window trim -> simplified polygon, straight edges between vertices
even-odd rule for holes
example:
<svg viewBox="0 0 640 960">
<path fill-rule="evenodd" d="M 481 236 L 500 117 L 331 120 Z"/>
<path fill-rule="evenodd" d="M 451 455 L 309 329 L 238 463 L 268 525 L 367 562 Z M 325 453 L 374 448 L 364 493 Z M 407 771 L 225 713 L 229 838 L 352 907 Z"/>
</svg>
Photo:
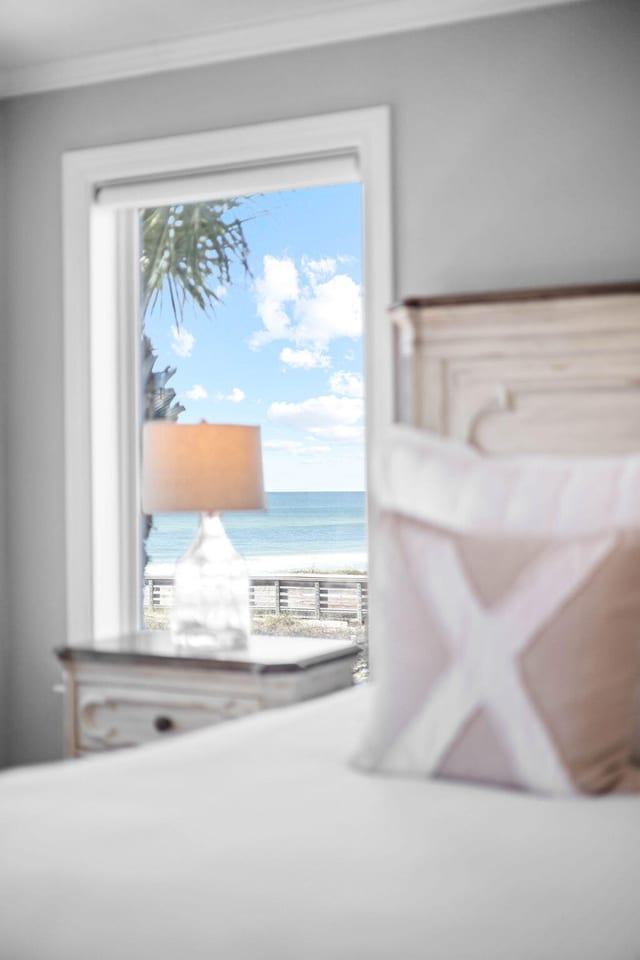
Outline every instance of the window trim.
<svg viewBox="0 0 640 960">
<path fill-rule="evenodd" d="M 314 160 L 352 152 L 357 157 L 363 188 L 365 378 L 370 385 L 366 401 L 371 624 L 376 626 L 376 489 L 370 454 L 392 421 L 392 337 L 386 311 L 393 299 L 389 107 L 381 106 L 312 117 L 66 152 L 62 160 L 65 434 L 65 492 L 67 643 L 76 645 L 137 630 L 140 580 L 131 517 L 138 512 L 139 494 L 137 485 L 139 450 L 131 413 L 140 408 L 132 366 L 137 356 L 135 326 L 130 321 L 137 311 L 137 291 L 128 260 L 135 249 L 135 216 L 96 202 L 100 186 L 200 174 L 208 170 Z M 105 390 L 104 378 L 112 380 Z"/>
</svg>

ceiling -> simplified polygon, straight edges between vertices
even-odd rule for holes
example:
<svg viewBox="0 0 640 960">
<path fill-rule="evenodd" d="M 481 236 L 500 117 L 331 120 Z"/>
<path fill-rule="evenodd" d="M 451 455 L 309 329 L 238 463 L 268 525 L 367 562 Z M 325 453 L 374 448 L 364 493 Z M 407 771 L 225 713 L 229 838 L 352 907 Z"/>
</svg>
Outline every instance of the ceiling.
<svg viewBox="0 0 640 960">
<path fill-rule="evenodd" d="M 395 32 L 577 0 L 232 0 L 89 0 L 2 0 L 0 7 L 0 97 L 146 74 L 201 64 Z"/>
</svg>

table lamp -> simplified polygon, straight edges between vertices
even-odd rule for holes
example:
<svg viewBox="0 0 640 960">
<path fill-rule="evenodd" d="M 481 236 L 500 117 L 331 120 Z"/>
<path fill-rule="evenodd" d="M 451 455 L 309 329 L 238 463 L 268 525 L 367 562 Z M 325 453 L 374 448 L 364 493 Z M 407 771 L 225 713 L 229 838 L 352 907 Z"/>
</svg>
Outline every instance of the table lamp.
<svg viewBox="0 0 640 960">
<path fill-rule="evenodd" d="M 259 427 L 202 423 L 191 425 L 158 420 L 145 422 L 143 431 L 142 509 L 145 513 L 201 511 L 201 521 L 195 538 L 175 569 L 175 596 L 170 627 L 177 644 L 191 651 L 203 653 L 246 648 L 250 631 L 249 580 L 245 562 L 236 551 L 225 533 L 220 516 L 222 511 L 255 510 L 265 508 Z"/>
</svg>

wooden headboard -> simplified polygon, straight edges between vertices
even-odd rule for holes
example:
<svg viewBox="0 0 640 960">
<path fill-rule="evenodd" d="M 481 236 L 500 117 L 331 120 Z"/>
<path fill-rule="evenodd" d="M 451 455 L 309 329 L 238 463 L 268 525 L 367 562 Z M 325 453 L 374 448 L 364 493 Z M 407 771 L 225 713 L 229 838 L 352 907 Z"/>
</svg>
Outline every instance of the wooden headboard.
<svg viewBox="0 0 640 960">
<path fill-rule="evenodd" d="M 637 452 L 640 448 L 640 282 L 603 286 L 516 291 L 446 297 L 408 298 L 390 311 L 395 327 L 397 419 L 465 441 L 488 453 L 544 453 L 576 455 Z"/>
</svg>

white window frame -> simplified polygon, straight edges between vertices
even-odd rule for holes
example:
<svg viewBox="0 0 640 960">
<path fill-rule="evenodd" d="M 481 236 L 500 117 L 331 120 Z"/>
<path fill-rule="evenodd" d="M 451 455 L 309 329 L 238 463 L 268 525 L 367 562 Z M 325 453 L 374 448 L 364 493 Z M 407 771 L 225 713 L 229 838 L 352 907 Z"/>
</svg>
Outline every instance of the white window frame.
<svg viewBox="0 0 640 960">
<path fill-rule="evenodd" d="M 323 161 L 351 153 L 356 157 L 363 186 L 364 326 L 368 468 L 369 571 L 372 627 L 376 619 L 376 490 L 370 455 L 393 419 L 392 338 L 386 310 L 393 300 L 390 147 L 390 120 L 388 107 L 375 107 L 345 112 L 70 152 L 63 156 L 64 337 L 67 643 L 80 646 L 105 637 L 125 634 L 138 628 L 141 576 L 138 550 L 139 489 L 138 384 L 137 282 L 135 261 L 137 218 L 135 212 L 96 202 L 101 188 L 108 186 L 113 198 L 121 185 L 126 196 L 130 183 L 196 176 L 212 171 L 229 172 L 269 164 L 317 161 L 320 172 Z"/>
</svg>

